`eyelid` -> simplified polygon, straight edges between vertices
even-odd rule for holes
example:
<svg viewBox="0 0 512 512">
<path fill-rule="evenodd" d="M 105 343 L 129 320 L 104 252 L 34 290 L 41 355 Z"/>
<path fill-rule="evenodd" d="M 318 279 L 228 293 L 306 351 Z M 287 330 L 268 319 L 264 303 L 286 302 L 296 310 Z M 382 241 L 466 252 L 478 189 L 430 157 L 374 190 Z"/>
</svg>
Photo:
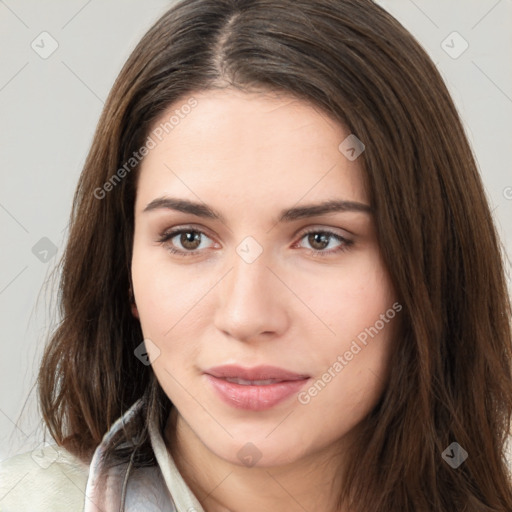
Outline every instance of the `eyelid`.
<svg viewBox="0 0 512 512">
<path fill-rule="evenodd" d="M 208 238 L 213 239 L 215 238 L 206 227 L 202 226 L 198 226 L 193 224 L 185 224 L 183 225 L 179 225 L 164 229 L 159 234 L 159 238 L 164 237 L 171 234 L 174 236 L 179 233 L 185 231 L 197 232 L 208 237 Z"/>
<path fill-rule="evenodd" d="M 165 244 L 169 242 L 173 238 L 180 234 L 184 232 L 193 232 L 198 233 L 204 236 L 212 241 L 214 245 L 218 244 L 214 237 L 210 236 L 206 228 L 192 225 L 179 225 L 174 227 L 165 229 L 159 233 L 157 241 L 158 243 Z M 176 252 L 191 255 L 204 251 L 205 250 L 183 251 L 185 250 L 176 249 Z"/>
<path fill-rule="evenodd" d="M 301 236 L 308 234 L 312 232 L 324 232 L 339 236 L 345 239 L 349 237 L 354 237 L 355 234 L 345 229 L 337 227 L 330 226 L 319 224 L 314 224 L 300 229 L 295 232 L 294 237 Z"/>
</svg>

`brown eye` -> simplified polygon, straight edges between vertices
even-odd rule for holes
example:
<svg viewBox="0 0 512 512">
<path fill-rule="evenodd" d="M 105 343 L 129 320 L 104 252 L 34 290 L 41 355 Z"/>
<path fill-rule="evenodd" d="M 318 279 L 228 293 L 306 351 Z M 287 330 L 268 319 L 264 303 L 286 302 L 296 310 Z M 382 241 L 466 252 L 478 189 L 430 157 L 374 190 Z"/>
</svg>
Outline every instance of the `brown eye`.
<svg viewBox="0 0 512 512">
<path fill-rule="evenodd" d="M 199 232 L 191 231 L 181 232 L 180 238 L 180 242 L 182 246 L 186 249 L 191 250 L 196 250 L 199 246 L 201 242 L 201 235 Z"/>
<path fill-rule="evenodd" d="M 309 250 L 314 254 L 327 256 L 342 251 L 348 250 L 353 245 L 353 241 L 345 238 L 339 234 L 334 232 L 321 230 L 312 230 L 303 234 L 300 240 L 299 246 Z"/>
<path fill-rule="evenodd" d="M 197 254 L 203 250 L 210 248 L 214 245 L 212 240 L 206 234 L 199 230 L 182 228 L 183 229 L 177 229 L 161 234 L 158 242 L 165 246 L 168 251 L 174 254 L 185 255 L 193 255 Z"/>
<path fill-rule="evenodd" d="M 330 239 L 332 235 L 326 233 L 322 233 L 312 233 L 308 234 L 308 241 L 311 247 L 316 250 L 323 250 L 329 245 Z"/>
</svg>

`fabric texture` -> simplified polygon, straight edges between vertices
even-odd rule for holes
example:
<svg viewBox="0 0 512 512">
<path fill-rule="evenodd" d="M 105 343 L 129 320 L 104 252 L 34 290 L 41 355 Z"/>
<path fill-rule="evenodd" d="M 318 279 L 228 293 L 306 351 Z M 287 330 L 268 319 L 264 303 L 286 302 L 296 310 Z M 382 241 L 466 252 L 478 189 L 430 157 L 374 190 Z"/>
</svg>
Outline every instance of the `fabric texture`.
<svg viewBox="0 0 512 512">
<path fill-rule="evenodd" d="M 122 428 L 142 414 L 143 402 L 141 398 L 114 423 L 94 452 L 90 465 L 85 464 L 63 448 L 56 445 L 49 445 L 41 449 L 20 454 L 0 462 L 0 512 L 120 512 L 124 495 L 124 512 L 205 512 L 181 476 L 167 448 L 154 418 L 150 418 L 150 440 L 158 465 L 141 468 L 132 468 L 125 479 L 130 464 L 126 463 L 103 471 L 108 463 L 105 453 L 106 449 Z"/>
</svg>

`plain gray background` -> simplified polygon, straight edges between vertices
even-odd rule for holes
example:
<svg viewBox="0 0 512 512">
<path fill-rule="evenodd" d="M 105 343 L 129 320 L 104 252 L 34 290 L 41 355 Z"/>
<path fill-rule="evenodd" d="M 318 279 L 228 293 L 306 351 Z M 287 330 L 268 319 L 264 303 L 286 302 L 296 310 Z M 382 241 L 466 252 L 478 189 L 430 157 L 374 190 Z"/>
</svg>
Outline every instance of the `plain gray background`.
<svg viewBox="0 0 512 512">
<path fill-rule="evenodd" d="M 55 319 L 49 313 L 56 290 L 44 291 L 42 287 L 62 253 L 73 192 L 105 99 L 122 65 L 141 36 L 173 2 L 161 0 L 0 0 L 0 62 L 1 162 L 0 211 L 1 241 L 0 307 L 3 330 L 0 364 L 0 460 L 16 453 L 33 449 L 42 441 L 42 434 L 34 384 L 46 334 Z M 512 252 L 512 153 L 510 149 L 512 136 L 512 0 L 379 0 L 381 4 L 414 34 L 440 69 L 463 118 L 468 137 L 473 146 L 493 211 L 509 257 Z M 53 45 L 59 45 L 51 55 L 44 55 Z M 21 416 L 22 406 L 29 398 Z"/>
</svg>

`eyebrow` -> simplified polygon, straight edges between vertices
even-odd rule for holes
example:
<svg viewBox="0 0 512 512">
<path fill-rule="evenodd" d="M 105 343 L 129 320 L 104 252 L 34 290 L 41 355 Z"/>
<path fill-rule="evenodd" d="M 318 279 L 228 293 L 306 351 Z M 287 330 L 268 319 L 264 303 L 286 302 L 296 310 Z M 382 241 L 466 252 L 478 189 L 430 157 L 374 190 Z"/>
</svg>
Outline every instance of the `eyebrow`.
<svg viewBox="0 0 512 512">
<path fill-rule="evenodd" d="M 288 222 L 300 219 L 336 212 L 358 212 L 371 214 L 373 210 L 369 205 L 360 202 L 341 200 L 330 200 L 321 203 L 289 208 L 289 209 L 282 210 L 278 218 L 278 222 Z M 221 214 L 205 204 L 182 199 L 166 197 L 161 197 L 151 201 L 142 212 L 147 212 L 162 209 L 167 209 L 192 214 L 196 216 L 220 221 L 224 223 L 226 221 Z"/>
</svg>

